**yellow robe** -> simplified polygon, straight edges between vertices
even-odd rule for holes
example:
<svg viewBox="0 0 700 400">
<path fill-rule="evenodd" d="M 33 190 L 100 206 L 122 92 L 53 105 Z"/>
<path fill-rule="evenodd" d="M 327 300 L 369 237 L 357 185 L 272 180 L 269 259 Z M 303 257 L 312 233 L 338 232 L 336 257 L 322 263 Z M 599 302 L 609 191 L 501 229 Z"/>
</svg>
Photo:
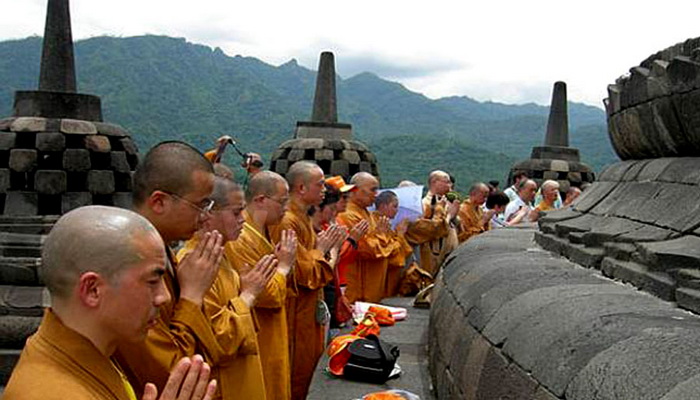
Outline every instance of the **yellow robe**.
<svg viewBox="0 0 700 400">
<path fill-rule="evenodd" d="M 315 249 L 316 237 L 311 220 L 303 206 L 292 201 L 280 224 L 271 228 L 270 233 L 275 244 L 279 241 L 282 230 L 291 229 L 295 231 L 298 242 L 295 266 L 288 282 L 288 290 L 286 304 L 286 309 L 288 324 L 290 357 L 291 365 L 291 381 L 292 399 L 301 400 L 306 398 L 316 365 L 325 348 L 324 337 L 324 325 L 319 324 L 316 319 L 317 307 L 323 296 L 322 289 L 333 277 L 333 271 L 321 252 Z"/>
<path fill-rule="evenodd" d="M 401 280 L 403 270 L 405 266 L 407 257 L 414 251 L 407 241 L 405 236 L 398 233 L 394 230 L 389 232 L 389 239 L 397 244 L 395 250 L 390 255 L 388 261 L 388 267 L 385 291 L 384 297 L 393 297 L 398 295 L 399 287 Z"/>
<path fill-rule="evenodd" d="M 144 342 L 136 344 L 124 344 L 120 346 L 115 356 L 139 394 L 147 382 L 153 383 L 159 388 L 164 387 L 171 370 L 182 357 L 189 357 L 200 353 L 210 365 L 218 365 L 227 355 L 227 351 L 220 346 L 209 319 L 205 314 L 203 308 L 190 301 L 179 297 L 179 287 L 174 275 L 176 262 L 169 247 L 167 251 L 169 261 L 168 270 L 164 277 L 166 287 L 172 297 L 170 302 L 161 307 L 159 316 L 155 326 L 150 329 Z"/>
<path fill-rule="evenodd" d="M 94 346 L 91 341 L 64 325 L 51 310 L 47 309 L 37 332 L 28 339 L 17 364 L 4 391 L 2 399 L 11 400 L 40 399 L 45 400 L 99 400 L 103 399 L 118 400 L 129 400 L 122 378 L 113 363 Z"/>
<path fill-rule="evenodd" d="M 374 217 L 364 208 L 351 201 L 348 202 L 346 211 L 338 216 L 345 226 L 354 226 L 363 220 L 367 220 L 370 226 L 368 231 L 358 242 L 357 254 L 353 263 L 348 266 L 347 275 L 347 287 L 346 296 L 349 302 L 364 301 L 377 303 L 385 296 L 389 257 L 400 244 L 391 240 L 389 234 L 377 232 L 377 225 L 378 217 Z"/>
<path fill-rule="evenodd" d="M 459 213 L 460 221 L 460 230 L 458 236 L 459 242 L 461 243 L 476 235 L 477 235 L 489 229 L 490 224 L 487 223 L 485 227 L 482 220 L 483 218 L 483 211 L 480 206 L 472 204 L 470 200 L 468 199 L 461 204 Z"/>
<path fill-rule="evenodd" d="M 266 289 L 258 296 L 254 309 L 259 326 L 258 341 L 266 391 L 268 399 L 288 400 L 291 396 L 291 373 L 289 355 L 287 316 L 285 306 L 287 287 L 287 277 L 277 272 L 267 285 Z M 244 273 L 253 266 L 265 255 L 274 253 L 274 246 L 270 241 L 268 235 L 260 232 L 254 227 L 252 219 L 248 213 L 244 211 L 245 223 L 241 235 L 236 241 L 228 242 L 225 248 L 225 254 L 235 269 L 240 273 Z"/>
<path fill-rule="evenodd" d="M 444 207 L 439 203 L 432 209 L 429 199 L 432 195 L 428 193 L 423 202 L 424 212 L 424 216 L 409 224 L 406 236 L 407 241 L 411 244 L 420 246 L 420 267 L 434 276 L 437 271 L 438 271 L 440 264 L 446 255 L 446 243 L 450 234 L 453 229 L 450 225 Z"/>
<path fill-rule="evenodd" d="M 226 254 L 222 259 L 217 276 L 210 289 L 205 295 L 204 302 L 204 311 L 209 319 L 219 345 L 223 352 L 217 364 L 212 364 L 212 379 L 216 379 L 218 383 L 216 399 L 266 399 L 261 362 L 259 355 L 256 329 L 253 316 L 249 307 L 240 297 L 240 278 L 229 262 L 230 258 Z M 178 254 L 178 260 L 182 259 L 187 253 L 195 249 L 200 239 L 196 237 L 189 240 Z"/>
</svg>

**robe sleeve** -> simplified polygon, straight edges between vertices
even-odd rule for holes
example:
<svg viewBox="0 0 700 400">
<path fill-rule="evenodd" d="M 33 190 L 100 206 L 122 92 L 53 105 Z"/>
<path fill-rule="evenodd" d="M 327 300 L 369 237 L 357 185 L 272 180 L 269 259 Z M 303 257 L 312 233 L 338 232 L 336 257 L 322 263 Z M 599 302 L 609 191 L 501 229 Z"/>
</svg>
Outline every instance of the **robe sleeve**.
<svg viewBox="0 0 700 400">
<path fill-rule="evenodd" d="M 228 242 L 225 247 L 225 253 L 234 268 L 242 275 L 246 273 L 265 255 L 270 253 L 265 251 L 260 243 L 255 243 L 247 238 L 242 237 L 234 242 Z M 285 306 L 285 302 L 287 289 L 287 277 L 277 271 L 256 299 L 255 307 L 270 308 L 280 308 Z"/>
<path fill-rule="evenodd" d="M 460 228 L 458 232 L 458 241 L 461 243 L 474 236 L 484 231 L 480 215 L 478 215 L 468 203 L 463 203 L 460 207 L 459 215 L 460 217 Z"/>
<path fill-rule="evenodd" d="M 435 219 L 419 218 L 419 219 L 409 224 L 409 226 L 405 236 L 408 242 L 414 245 L 419 245 L 430 242 L 448 235 L 450 229 L 449 222 L 445 219 Z"/>
</svg>

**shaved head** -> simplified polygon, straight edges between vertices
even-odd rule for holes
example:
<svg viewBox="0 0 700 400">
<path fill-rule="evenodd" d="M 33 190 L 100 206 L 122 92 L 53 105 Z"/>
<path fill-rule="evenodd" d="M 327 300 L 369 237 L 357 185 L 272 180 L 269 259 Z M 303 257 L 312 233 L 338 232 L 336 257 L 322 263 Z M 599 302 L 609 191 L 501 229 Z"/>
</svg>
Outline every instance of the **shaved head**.
<svg viewBox="0 0 700 400">
<path fill-rule="evenodd" d="M 230 199 L 229 194 L 233 192 L 242 192 L 242 188 L 236 183 L 227 178 L 217 176 L 214 181 L 214 188 L 210 197 L 214 202 L 214 209 L 218 209 L 223 208 L 230 205 L 228 200 Z"/>
<path fill-rule="evenodd" d="M 449 174 L 443 171 L 440 170 L 436 170 L 431 172 L 428 179 L 428 183 L 429 185 L 433 184 L 436 180 L 440 180 L 442 179 L 446 180 L 450 180 L 450 178 Z"/>
<path fill-rule="evenodd" d="M 352 176 L 352 177 L 350 181 L 351 184 L 360 185 L 367 184 L 368 182 L 371 183 L 378 183 L 378 179 L 371 174 L 366 172 L 359 172 Z"/>
<path fill-rule="evenodd" d="M 476 182 L 470 186 L 469 193 L 471 195 L 473 195 L 485 190 L 488 192 L 489 190 L 489 186 L 484 183 L 480 182 Z"/>
<path fill-rule="evenodd" d="M 359 172 L 352 176 L 350 183 L 356 185 L 356 190 L 350 193 L 350 197 L 351 201 L 356 203 L 362 207 L 366 208 L 374 204 L 379 186 L 378 179 L 372 175 L 366 172 Z"/>
<path fill-rule="evenodd" d="M 277 194 L 279 186 L 282 185 L 287 186 L 287 181 L 280 175 L 271 171 L 261 171 L 253 176 L 249 182 L 246 191 L 246 201 L 251 202 L 255 197 L 260 195 L 267 196 L 274 196 Z M 293 165 L 299 164 L 297 163 Z"/>
<path fill-rule="evenodd" d="M 322 171 L 320 167 L 316 164 L 308 161 L 297 161 L 290 167 L 286 175 L 286 178 L 291 190 L 295 190 L 295 187 L 300 184 L 309 185 L 314 174 L 314 172 L 321 170 Z"/>
<path fill-rule="evenodd" d="M 157 238 L 164 250 L 163 242 L 154 226 L 145 218 L 131 211 L 119 208 L 100 206 L 86 206 L 71 211 L 60 218 L 46 239 L 42 249 L 42 263 L 41 276 L 52 296 L 58 298 L 67 299 L 83 273 L 92 271 L 99 274 L 112 283 L 116 282 L 118 275 L 145 257 L 141 252 L 143 246 L 138 245 L 147 237 Z"/>
<path fill-rule="evenodd" d="M 143 204 L 152 193 L 157 190 L 182 196 L 196 189 L 192 178 L 195 170 L 214 174 L 213 165 L 195 148 L 183 142 L 175 141 L 168 141 L 156 145 L 146 154 L 134 173 L 134 186 L 133 197 L 134 205 L 138 207 Z"/>
<path fill-rule="evenodd" d="M 394 202 L 394 201 L 398 202 L 398 197 L 395 192 L 388 190 L 382 192 L 378 195 L 377 196 L 375 200 L 375 206 L 378 210 L 381 206 L 390 204 Z"/>
</svg>

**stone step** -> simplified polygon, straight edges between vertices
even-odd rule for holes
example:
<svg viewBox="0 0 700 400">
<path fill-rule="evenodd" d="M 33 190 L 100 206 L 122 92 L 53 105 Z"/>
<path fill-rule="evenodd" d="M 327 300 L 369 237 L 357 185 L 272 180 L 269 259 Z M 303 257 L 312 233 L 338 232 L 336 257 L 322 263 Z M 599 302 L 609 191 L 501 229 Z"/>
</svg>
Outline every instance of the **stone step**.
<svg viewBox="0 0 700 400">
<path fill-rule="evenodd" d="M 18 360 L 22 350 L 14 349 L 0 349 L 0 384 L 3 388 L 9 379 L 12 371 Z"/>
<path fill-rule="evenodd" d="M 667 273 L 656 271 L 651 271 L 648 266 L 634 262 L 616 260 L 610 257 L 605 257 L 601 263 L 601 269 L 604 275 L 633 285 L 640 289 L 647 291 L 667 301 L 675 301 L 676 283 L 674 279 Z"/>
<path fill-rule="evenodd" d="M 53 227 L 54 223 L 19 223 L 15 224 L 11 223 L 0 223 L 0 232 L 7 232 L 25 234 L 39 234 L 43 235 L 48 234 L 52 227 Z"/>
<path fill-rule="evenodd" d="M 40 316 L 34 316 L 30 317 L 26 316 L 2 315 L 4 316 L 0 316 L 0 348 L 7 349 L 23 349 L 26 339 L 36 331 L 41 321 L 42 317 Z"/>
<path fill-rule="evenodd" d="M 44 308 L 49 305 L 49 298 L 48 293 L 43 286 L 10 286 L 4 285 L 0 287 L 0 315 L 7 315 L 33 317 L 42 317 Z"/>
<path fill-rule="evenodd" d="M 42 284 L 38 271 L 41 264 L 41 259 L 37 257 L 0 257 L 0 283 L 4 285 L 23 286 L 38 286 Z"/>
</svg>

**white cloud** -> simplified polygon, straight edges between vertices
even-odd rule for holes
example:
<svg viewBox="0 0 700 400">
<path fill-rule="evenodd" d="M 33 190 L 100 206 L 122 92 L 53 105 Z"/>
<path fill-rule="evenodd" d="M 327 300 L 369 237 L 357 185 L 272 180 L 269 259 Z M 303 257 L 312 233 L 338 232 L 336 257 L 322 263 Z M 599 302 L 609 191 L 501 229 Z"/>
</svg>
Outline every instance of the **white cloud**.
<svg viewBox="0 0 700 400">
<path fill-rule="evenodd" d="M 315 69 L 320 51 L 335 51 L 337 70 L 345 77 L 364 71 L 370 71 L 434 98 L 450 95 L 467 95 L 480 100 L 548 104 L 552 83 L 557 80 L 567 81 L 570 100 L 601 106 L 607 84 L 655 51 L 700 34 L 695 27 L 698 6 L 686 1 L 668 0 L 661 5 L 650 7 L 633 0 L 603 1 L 510 0 L 492 1 L 433 1 L 399 0 L 338 2 L 316 0 L 235 2 L 219 0 L 179 1 L 157 0 L 71 0 L 73 30 L 75 39 L 101 35 L 129 36 L 149 33 L 185 37 L 190 41 L 220 47 L 229 55 L 253 56 L 276 66 L 296 57 L 303 66 Z M 42 34 L 46 0 L 2 0 L 0 4 L 0 15 L 5 16 L 0 27 L 0 40 Z"/>
</svg>

